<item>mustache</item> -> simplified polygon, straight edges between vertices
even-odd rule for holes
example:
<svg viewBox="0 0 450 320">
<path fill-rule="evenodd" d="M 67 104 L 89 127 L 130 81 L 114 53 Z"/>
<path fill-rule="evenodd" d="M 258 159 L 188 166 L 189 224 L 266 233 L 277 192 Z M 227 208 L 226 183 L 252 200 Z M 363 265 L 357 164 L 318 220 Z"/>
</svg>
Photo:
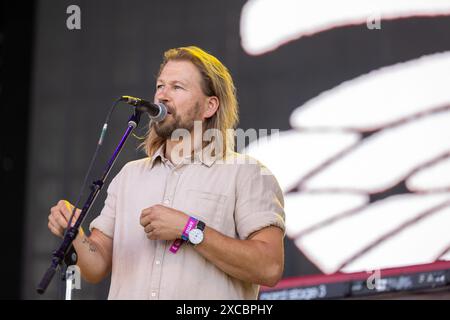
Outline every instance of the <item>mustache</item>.
<svg viewBox="0 0 450 320">
<path fill-rule="evenodd" d="M 172 106 L 165 104 L 164 104 L 166 107 L 168 113 L 171 114 L 176 114 L 174 107 L 173 109 Z"/>
</svg>

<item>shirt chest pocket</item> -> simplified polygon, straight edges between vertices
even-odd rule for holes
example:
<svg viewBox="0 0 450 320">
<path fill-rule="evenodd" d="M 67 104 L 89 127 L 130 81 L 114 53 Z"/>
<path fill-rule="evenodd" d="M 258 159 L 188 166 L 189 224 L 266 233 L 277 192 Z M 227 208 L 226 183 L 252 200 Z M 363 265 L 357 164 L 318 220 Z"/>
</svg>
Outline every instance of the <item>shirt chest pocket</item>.
<svg viewBox="0 0 450 320">
<path fill-rule="evenodd" d="M 215 229 L 220 230 L 223 222 L 223 218 L 226 200 L 227 196 L 220 194 L 211 193 L 203 191 L 191 189 L 187 191 L 187 198 L 184 204 L 185 208 L 184 212 L 205 222 L 205 224 L 210 226 Z"/>
</svg>

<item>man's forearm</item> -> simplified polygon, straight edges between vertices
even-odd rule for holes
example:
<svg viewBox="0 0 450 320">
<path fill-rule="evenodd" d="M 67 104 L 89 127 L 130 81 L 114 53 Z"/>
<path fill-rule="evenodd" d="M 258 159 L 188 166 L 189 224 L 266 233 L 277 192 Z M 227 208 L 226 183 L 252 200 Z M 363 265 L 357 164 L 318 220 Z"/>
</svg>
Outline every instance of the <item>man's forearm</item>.
<svg viewBox="0 0 450 320">
<path fill-rule="evenodd" d="M 87 237 L 81 228 L 80 231 L 73 244 L 78 256 L 77 265 L 80 268 L 82 277 L 87 281 L 91 283 L 98 283 L 110 272 L 110 262 L 100 246 L 95 241 L 95 236 Z"/>
<path fill-rule="evenodd" d="M 244 281 L 269 286 L 274 286 L 280 279 L 283 268 L 282 258 L 277 254 L 273 254 L 273 247 L 263 241 L 255 239 L 247 240 L 241 240 L 228 237 L 211 228 L 207 227 L 204 232 L 205 234 L 205 240 L 195 248 L 202 256 L 226 273 L 231 276 Z"/>
</svg>

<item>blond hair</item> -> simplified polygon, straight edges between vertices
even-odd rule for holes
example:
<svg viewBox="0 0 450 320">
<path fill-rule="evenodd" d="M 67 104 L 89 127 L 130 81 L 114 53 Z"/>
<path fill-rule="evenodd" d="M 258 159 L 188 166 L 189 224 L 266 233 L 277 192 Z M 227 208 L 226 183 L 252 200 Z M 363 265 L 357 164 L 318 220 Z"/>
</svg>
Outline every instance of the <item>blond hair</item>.
<svg viewBox="0 0 450 320">
<path fill-rule="evenodd" d="M 219 106 L 215 114 L 211 117 L 205 120 L 203 128 L 205 131 L 209 129 L 215 129 L 220 131 L 222 139 L 223 155 L 229 150 L 234 151 L 234 137 L 231 130 L 226 129 L 234 129 L 238 121 L 238 104 L 236 96 L 236 90 L 231 76 L 227 68 L 215 57 L 201 49 L 195 46 L 168 49 L 164 54 L 164 58 L 159 70 L 158 77 L 167 63 L 172 60 L 177 61 L 189 61 L 195 65 L 201 74 L 202 80 L 201 86 L 203 93 L 207 96 L 216 96 L 219 101 Z M 160 137 L 156 134 L 154 129 L 150 126 L 145 139 L 141 146 L 144 150 L 147 156 L 151 156 L 165 143 L 166 139 Z"/>
</svg>

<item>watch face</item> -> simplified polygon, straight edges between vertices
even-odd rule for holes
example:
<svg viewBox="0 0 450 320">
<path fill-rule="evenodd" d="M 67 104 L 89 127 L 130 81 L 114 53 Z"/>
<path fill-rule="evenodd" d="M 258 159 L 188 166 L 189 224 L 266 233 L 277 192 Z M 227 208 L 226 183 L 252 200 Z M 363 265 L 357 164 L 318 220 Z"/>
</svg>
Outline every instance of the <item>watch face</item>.
<svg viewBox="0 0 450 320">
<path fill-rule="evenodd" d="M 196 245 L 202 242 L 204 236 L 202 231 L 198 229 L 194 229 L 189 232 L 189 240 L 192 244 Z"/>
</svg>

